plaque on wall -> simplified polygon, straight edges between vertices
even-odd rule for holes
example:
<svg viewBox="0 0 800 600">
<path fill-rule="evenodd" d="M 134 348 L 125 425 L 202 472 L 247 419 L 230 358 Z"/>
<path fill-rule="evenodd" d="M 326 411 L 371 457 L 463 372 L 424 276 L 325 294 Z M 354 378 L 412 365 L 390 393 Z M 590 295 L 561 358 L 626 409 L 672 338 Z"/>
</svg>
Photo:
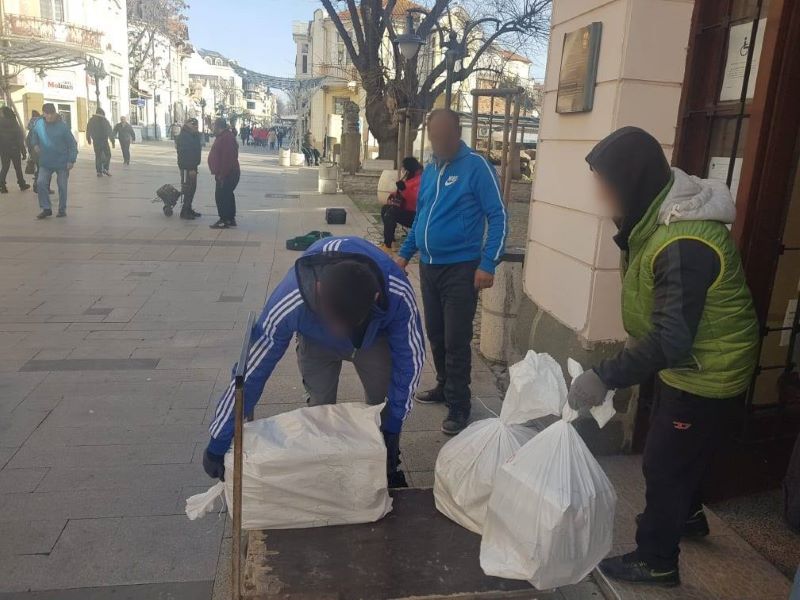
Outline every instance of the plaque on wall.
<svg viewBox="0 0 800 600">
<path fill-rule="evenodd" d="M 556 113 L 576 113 L 592 111 L 602 28 L 602 22 L 594 22 L 573 32 L 565 33 L 559 74 Z"/>
<path fill-rule="evenodd" d="M 719 98 L 720 102 L 741 100 L 745 72 L 749 52 L 753 26 L 752 22 L 732 26 L 729 31 L 728 49 L 723 81 Z M 746 99 L 750 100 L 753 98 L 763 42 L 763 33 L 766 26 L 766 18 L 759 20 L 752 56 L 752 61 L 748 81 Z"/>
</svg>

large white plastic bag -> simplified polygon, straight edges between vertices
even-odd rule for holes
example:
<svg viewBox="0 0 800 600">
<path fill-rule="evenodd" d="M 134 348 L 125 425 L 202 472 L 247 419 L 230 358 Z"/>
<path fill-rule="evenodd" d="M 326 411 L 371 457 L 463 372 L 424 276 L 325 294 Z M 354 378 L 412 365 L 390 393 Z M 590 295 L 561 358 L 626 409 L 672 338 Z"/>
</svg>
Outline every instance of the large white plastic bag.
<svg viewBox="0 0 800 600">
<path fill-rule="evenodd" d="M 575 416 L 571 414 L 551 425 L 526 444 L 498 472 L 486 515 L 480 553 L 480 565 L 487 575 L 527 580 L 539 590 L 577 583 L 582 580 L 611 549 L 616 496 L 612 485 L 577 432 L 568 420 Z M 573 412 L 566 406 L 561 406 L 565 414 Z"/>
<path fill-rule="evenodd" d="M 481 533 L 497 470 L 536 434 L 537 430 L 521 424 L 548 414 L 542 406 L 556 408 L 566 400 L 566 389 L 560 367 L 551 356 L 530 351 L 526 358 L 510 368 L 510 385 L 501 409 L 500 417 L 477 421 L 446 443 L 439 452 L 435 466 L 434 497 L 437 509 L 449 518 L 475 533 Z M 532 398 L 538 395 L 537 402 Z"/>
<path fill-rule="evenodd" d="M 387 489 L 385 444 L 379 428 L 382 405 L 372 407 L 358 403 L 339 404 L 303 408 L 245 424 L 242 484 L 242 521 L 244 529 L 295 528 L 370 522 L 378 520 L 390 512 L 392 505 Z M 225 456 L 226 478 L 224 490 L 228 506 L 232 506 L 233 454 L 231 450 Z M 208 495 L 199 503 L 192 498 L 187 499 L 187 507 L 194 508 L 201 506 L 206 513 L 211 511 Z M 195 518 L 204 512 L 195 511 Z"/>
<path fill-rule="evenodd" d="M 546 428 L 520 450 L 515 457 L 499 470 L 487 512 L 480 552 L 480 564 L 486 574 L 506 578 L 527 580 L 539 590 L 577 583 L 585 577 L 611 549 L 616 495 L 610 482 L 572 425 L 562 420 Z"/>
<path fill-rule="evenodd" d="M 523 360 L 509 367 L 510 380 L 509 385 L 504 401 L 502 410 L 525 416 L 522 422 L 543 417 L 549 415 L 560 415 L 567 398 L 567 389 L 562 370 L 559 364 L 548 353 L 537 353 L 530 350 Z"/>
<path fill-rule="evenodd" d="M 524 443 L 531 439 L 537 432 L 534 428 L 505 423 L 499 418 L 490 418 L 475 422 L 445 444 L 440 450 L 435 465 L 434 496 L 436 508 L 451 520 L 476 533 L 481 534 L 489 500 L 497 471 L 501 465 L 514 455 Z"/>
</svg>

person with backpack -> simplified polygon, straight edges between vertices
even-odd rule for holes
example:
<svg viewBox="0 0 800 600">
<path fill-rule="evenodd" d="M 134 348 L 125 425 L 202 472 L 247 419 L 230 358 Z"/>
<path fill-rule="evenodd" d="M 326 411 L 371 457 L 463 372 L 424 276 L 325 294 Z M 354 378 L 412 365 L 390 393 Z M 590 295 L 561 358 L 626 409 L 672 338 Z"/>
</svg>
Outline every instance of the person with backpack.
<svg viewBox="0 0 800 600">
<path fill-rule="evenodd" d="M 96 172 L 98 177 L 102 177 L 103 175 L 110 176 L 110 168 L 111 150 L 108 143 L 115 147 L 113 130 L 108 120 L 106 119 L 104 110 L 98 107 L 95 114 L 88 120 L 86 136 L 88 144 L 94 146 Z"/>
<path fill-rule="evenodd" d="M 21 161 L 27 157 L 27 151 L 25 143 L 25 135 L 13 110 L 9 106 L 5 106 L 0 109 L 0 158 L 2 165 L 0 172 L 0 193 L 8 193 L 6 178 L 11 165 L 13 164 L 19 188 L 23 192 L 31 186 L 25 181 Z"/>
<path fill-rule="evenodd" d="M 175 139 L 178 166 L 180 171 L 183 200 L 180 218 L 190 220 L 202 216 L 199 212 L 194 211 L 192 205 L 197 186 L 198 167 L 201 161 L 202 145 L 202 136 L 199 130 L 199 121 L 195 118 L 189 118 L 185 123 Z"/>
<path fill-rule="evenodd" d="M 66 217 L 69 172 L 73 167 L 78 155 L 77 143 L 69 127 L 63 120 L 52 103 L 45 103 L 43 107 L 43 117 L 37 119 L 30 133 L 31 144 L 39 158 L 39 173 L 37 181 L 38 198 L 41 211 L 36 219 L 44 219 L 52 215 L 52 208 L 49 196 L 49 188 L 53 173 L 56 174 L 59 197 L 58 217 Z"/>
</svg>

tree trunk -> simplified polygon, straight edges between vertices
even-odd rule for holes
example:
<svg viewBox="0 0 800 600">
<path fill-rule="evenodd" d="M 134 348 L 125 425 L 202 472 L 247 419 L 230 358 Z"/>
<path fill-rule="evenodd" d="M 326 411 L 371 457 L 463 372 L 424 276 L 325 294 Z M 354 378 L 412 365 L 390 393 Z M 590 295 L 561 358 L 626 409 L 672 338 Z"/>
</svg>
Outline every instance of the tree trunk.
<svg viewBox="0 0 800 600">
<path fill-rule="evenodd" d="M 395 161 L 397 157 L 397 140 L 396 135 L 382 142 L 379 141 L 379 158 L 389 160 Z"/>
</svg>

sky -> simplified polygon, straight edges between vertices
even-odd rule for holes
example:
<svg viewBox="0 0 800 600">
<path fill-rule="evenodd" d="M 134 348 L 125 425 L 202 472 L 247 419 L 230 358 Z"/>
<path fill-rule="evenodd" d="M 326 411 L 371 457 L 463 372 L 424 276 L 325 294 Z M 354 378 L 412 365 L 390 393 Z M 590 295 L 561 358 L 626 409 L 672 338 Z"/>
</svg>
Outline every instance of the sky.
<svg viewBox="0 0 800 600">
<path fill-rule="evenodd" d="M 296 20 L 310 21 L 314 10 L 321 7 L 319 0 L 200 0 L 189 0 L 189 30 L 190 38 L 195 47 L 217 51 L 230 58 L 237 60 L 241 66 L 266 74 L 277 76 L 294 76 L 295 47 L 292 38 L 292 22 Z M 544 57 L 533 57 L 532 75 L 538 79 L 544 76 Z"/>
<path fill-rule="evenodd" d="M 237 60 L 241 66 L 266 74 L 278 76 L 290 76 L 294 74 L 295 47 L 292 38 L 292 20 L 311 20 L 314 10 L 321 7 L 319 0 L 229 0 L 222 2 L 218 0 L 190 0 L 189 19 L 189 29 L 190 39 L 196 48 L 215 50 L 230 58 Z"/>
</svg>

